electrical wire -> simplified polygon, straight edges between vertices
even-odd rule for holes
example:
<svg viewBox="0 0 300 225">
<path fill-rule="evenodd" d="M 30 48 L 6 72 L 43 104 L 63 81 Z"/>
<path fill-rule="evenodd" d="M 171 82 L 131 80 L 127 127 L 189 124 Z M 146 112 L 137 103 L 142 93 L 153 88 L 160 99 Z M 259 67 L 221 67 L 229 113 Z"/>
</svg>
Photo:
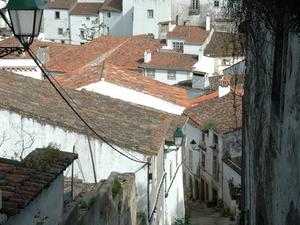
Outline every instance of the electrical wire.
<svg viewBox="0 0 300 225">
<path fill-rule="evenodd" d="M 69 107 L 75 114 L 85 125 L 89 130 L 93 133 L 101 140 L 114 150 L 123 156 L 135 162 L 140 163 L 148 164 L 148 162 L 133 158 L 129 156 L 117 149 L 111 144 L 106 140 L 106 138 L 98 134 L 98 132 L 93 129 L 89 124 L 77 111 L 71 104 L 58 88 L 53 82 L 50 78 L 50 77 L 54 78 L 51 74 L 43 65 L 38 59 L 31 49 L 29 48 L 26 49 L 28 53 L 35 62 L 39 68 L 40 68 L 46 79 L 49 81 L 51 85 Z M 72 102 L 83 112 L 83 110 L 75 103 L 71 97 L 67 94 L 67 95 Z M 65 93 L 67 93 L 62 86 L 59 85 L 64 92 Z"/>
</svg>

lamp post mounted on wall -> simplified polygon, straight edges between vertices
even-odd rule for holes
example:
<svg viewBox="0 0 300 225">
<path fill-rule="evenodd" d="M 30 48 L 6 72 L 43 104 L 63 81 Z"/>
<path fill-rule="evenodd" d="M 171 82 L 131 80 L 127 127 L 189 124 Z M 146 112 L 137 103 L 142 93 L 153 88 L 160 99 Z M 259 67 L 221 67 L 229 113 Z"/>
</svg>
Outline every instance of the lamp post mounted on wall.
<svg viewBox="0 0 300 225">
<path fill-rule="evenodd" d="M 34 38 L 37 37 L 40 31 L 44 5 L 44 0 L 9 0 L 5 8 L 9 14 L 10 22 L 6 17 L 0 9 L 0 14 L 3 19 L 12 31 L 15 37 L 19 40 L 23 47 L 0 47 L 0 58 L 5 56 L 13 52 L 16 52 L 20 53 L 29 49 L 29 47 L 32 43 Z"/>
</svg>

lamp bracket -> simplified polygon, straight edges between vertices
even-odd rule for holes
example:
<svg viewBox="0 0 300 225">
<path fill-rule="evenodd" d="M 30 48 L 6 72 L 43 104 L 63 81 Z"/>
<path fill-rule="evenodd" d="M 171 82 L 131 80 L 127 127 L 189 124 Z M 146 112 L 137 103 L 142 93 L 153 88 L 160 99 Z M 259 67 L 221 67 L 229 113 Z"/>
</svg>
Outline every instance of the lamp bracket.
<svg viewBox="0 0 300 225">
<path fill-rule="evenodd" d="M 21 54 L 25 51 L 25 48 L 23 47 L 0 47 L 0 58 L 4 57 L 14 52 L 18 52 L 16 53 Z"/>
</svg>

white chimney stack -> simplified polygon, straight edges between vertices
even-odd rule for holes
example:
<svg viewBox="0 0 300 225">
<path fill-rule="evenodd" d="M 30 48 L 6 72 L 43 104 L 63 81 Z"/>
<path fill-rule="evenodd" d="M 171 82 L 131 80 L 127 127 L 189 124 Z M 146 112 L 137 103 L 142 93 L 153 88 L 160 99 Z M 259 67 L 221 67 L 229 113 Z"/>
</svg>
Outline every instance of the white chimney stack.
<svg viewBox="0 0 300 225">
<path fill-rule="evenodd" d="M 210 28 L 211 24 L 211 18 L 208 12 L 206 15 L 206 31 L 210 31 L 211 27 Z"/>
<path fill-rule="evenodd" d="M 146 51 L 144 53 L 144 63 L 149 63 L 151 60 L 151 53 Z"/>
<path fill-rule="evenodd" d="M 230 79 L 226 79 L 223 77 L 219 80 L 219 84 L 218 91 L 219 97 L 222 97 L 228 94 L 228 92 L 229 94 L 231 90 L 230 83 Z"/>
</svg>

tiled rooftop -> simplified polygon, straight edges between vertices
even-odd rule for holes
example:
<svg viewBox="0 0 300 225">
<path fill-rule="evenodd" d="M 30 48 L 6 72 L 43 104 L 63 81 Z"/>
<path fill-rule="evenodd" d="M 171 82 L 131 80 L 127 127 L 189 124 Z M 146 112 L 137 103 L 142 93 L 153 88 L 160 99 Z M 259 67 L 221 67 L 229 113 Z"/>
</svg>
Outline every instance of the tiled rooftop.
<svg viewBox="0 0 300 225">
<path fill-rule="evenodd" d="M 0 178 L 1 176 L 0 188 L 2 191 L 2 207 L 0 210 L 1 213 L 5 214 L 9 217 L 17 214 L 28 205 L 32 201 L 37 198 L 40 193 L 65 170 L 74 160 L 78 158 L 77 154 L 68 153 L 49 148 L 37 149 L 28 155 L 22 162 L 0 158 Z M 38 158 L 38 160 L 34 159 Z"/>
<path fill-rule="evenodd" d="M 133 104 L 94 93 L 86 91 L 78 91 L 66 89 L 67 93 L 73 100 L 78 105 L 85 110 L 85 113 L 92 122 L 90 124 L 97 132 L 102 134 L 109 142 L 120 147 L 147 154 L 157 154 L 165 137 L 165 135 L 172 121 L 179 121 L 179 117 Z M 20 114 L 24 117 L 31 118 L 41 123 L 45 123 L 79 133 L 84 134 L 88 133 L 86 127 L 77 117 L 50 85 L 46 80 L 38 80 L 27 77 L 6 72 L 0 72 L 0 109 L 7 110 Z M 91 135 L 95 138 L 98 137 Z"/>
<path fill-rule="evenodd" d="M 242 127 L 242 98 L 240 95 L 234 94 L 232 92 L 220 98 L 214 98 L 203 102 L 184 111 L 184 115 L 188 116 L 195 124 L 199 126 L 200 129 L 207 129 L 208 123 L 210 123 L 210 128 L 214 130 L 219 133 L 224 134 L 234 131 Z"/>
<path fill-rule="evenodd" d="M 167 37 L 169 39 L 176 39 L 185 40 L 185 43 L 188 44 L 193 44 L 202 45 L 205 41 L 209 34 L 209 31 L 206 31 L 202 28 L 198 26 L 187 26 L 177 25 L 172 32 L 168 32 Z"/>
<path fill-rule="evenodd" d="M 97 16 L 103 4 L 104 3 L 77 3 L 72 9 L 70 12 L 70 15 L 92 15 Z"/>
<path fill-rule="evenodd" d="M 122 0 L 105 0 L 101 9 L 102 10 L 112 11 L 117 12 L 122 12 Z"/>
<path fill-rule="evenodd" d="M 65 9 L 67 10 L 71 8 L 76 2 L 76 0 L 56 0 L 47 4 L 46 9 Z"/>
<path fill-rule="evenodd" d="M 213 57 L 223 57 L 244 56 L 245 54 L 245 47 L 244 42 L 245 44 L 245 38 L 242 34 L 238 34 L 223 32 L 219 32 L 215 31 L 212 35 L 211 39 L 204 51 L 204 55 L 206 56 Z"/>
<path fill-rule="evenodd" d="M 152 55 L 151 61 L 147 63 L 142 63 L 139 67 L 145 68 L 166 69 L 178 70 L 187 71 L 192 71 L 193 65 L 197 64 L 198 58 L 197 56 L 180 53 L 174 52 L 154 52 Z"/>
</svg>

